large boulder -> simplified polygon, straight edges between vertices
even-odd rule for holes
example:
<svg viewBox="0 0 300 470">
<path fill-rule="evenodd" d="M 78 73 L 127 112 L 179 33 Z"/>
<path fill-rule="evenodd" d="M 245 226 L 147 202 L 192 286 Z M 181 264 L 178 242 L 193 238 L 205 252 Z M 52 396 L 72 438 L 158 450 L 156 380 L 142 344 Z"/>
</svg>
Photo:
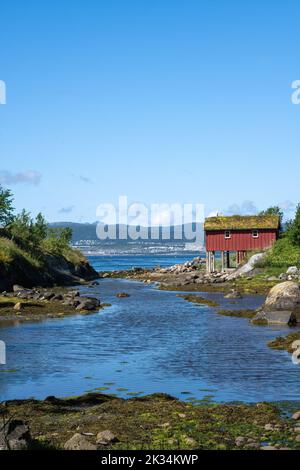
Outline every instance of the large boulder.
<svg viewBox="0 0 300 470">
<path fill-rule="evenodd" d="M 277 324 L 293 326 L 300 321 L 300 286 L 297 282 L 287 281 L 276 285 L 271 289 L 262 307 L 252 320 L 252 323 L 257 324 Z"/>
<path fill-rule="evenodd" d="M 259 253 L 252 256 L 247 263 L 237 269 L 231 274 L 229 275 L 227 279 L 229 280 L 233 280 L 239 277 L 241 277 L 249 275 L 255 268 L 258 263 L 263 260 L 266 255 L 266 253 Z"/>
<path fill-rule="evenodd" d="M 31 446 L 32 441 L 30 433 L 29 428 L 23 421 L 19 420 L 12 420 L 3 426 L 0 431 L 0 450 L 26 450 Z"/>
<path fill-rule="evenodd" d="M 300 309 L 300 285 L 296 282 L 291 281 L 288 281 L 278 284 L 271 289 L 268 295 L 264 304 L 263 309 L 269 311 L 292 311 Z"/>
<path fill-rule="evenodd" d="M 78 300 L 79 302 L 76 308 L 76 310 L 81 310 L 92 311 L 98 309 L 100 306 L 100 302 L 98 299 L 91 297 L 80 297 Z"/>
<path fill-rule="evenodd" d="M 66 450 L 77 451 L 81 451 L 97 450 L 97 447 L 88 440 L 84 435 L 77 433 L 76 433 L 65 443 L 64 448 Z"/>
</svg>

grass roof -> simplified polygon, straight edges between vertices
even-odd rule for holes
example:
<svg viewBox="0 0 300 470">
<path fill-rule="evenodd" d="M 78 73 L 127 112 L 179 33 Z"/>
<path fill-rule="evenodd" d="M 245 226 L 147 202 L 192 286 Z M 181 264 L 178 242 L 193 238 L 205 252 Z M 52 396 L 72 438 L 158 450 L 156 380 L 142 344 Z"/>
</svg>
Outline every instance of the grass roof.
<svg viewBox="0 0 300 470">
<path fill-rule="evenodd" d="M 207 218 L 205 221 L 204 228 L 206 231 L 219 230 L 236 230 L 259 229 L 279 229 L 279 217 L 272 215 L 246 216 L 236 216 L 220 216 Z"/>
</svg>

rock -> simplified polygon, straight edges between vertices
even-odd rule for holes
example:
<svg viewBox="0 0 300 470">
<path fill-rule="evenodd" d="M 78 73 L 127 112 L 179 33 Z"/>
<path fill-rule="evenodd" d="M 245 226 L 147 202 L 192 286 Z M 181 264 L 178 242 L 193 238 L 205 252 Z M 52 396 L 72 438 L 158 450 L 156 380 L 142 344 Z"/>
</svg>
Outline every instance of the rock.
<svg viewBox="0 0 300 470">
<path fill-rule="evenodd" d="M 30 433 L 29 428 L 23 421 L 19 420 L 13 420 L 1 427 L 0 436 L 0 450 L 26 450 L 31 446 L 32 441 Z"/>
<path fill-rule="evenodd" d="M 245 437 L 240 436 L 236 438 L 235 441 L 236 446 L 240 447 L 240 446 L 244 445 L 245 441 L 246 441 Z"/>
<path fill-rule="evenodd" d="M 55 297 L 55 293 L 53 292 L 46 292 L 42 295 L 41 300 L 50 300 L 54 298 Z"/>
<path fill-rule="evenodd" d="M 291 281 L 288 281 L 278 284 L 271 289 L 269 293 L 263 306 L 263 310 L 274 311 L 292 311 L 300 307 L 300 287 L 298 283 Z"/>
<path fill-rule="evenodd" d="M 251 321 L 251 323 L 258 325 L 268 325 L 268 321 L 266 315 L 267 314 L 263 311 L 259 311 L 254 317 Z"/>
<path fill-rule="evenodd" d="M 190 437 L 185 437 L 185 441 L 187 445 L 192 446 L 196 446 L 197 444 L 196 440 Z"/>
<path fill-rule="evenodd" d="M 254 317 L 251 321 L 251 323 L 259 325 L 265 325 L 272 324 L 285 325 L 294 326 L 297 322 L 297 317 L 293 312 L 289 311 L 275 311 L 267 312 L 269 311 L 260 310 Z"/>
<path fill-rule="evenodd" d="M 29 299 L 34 297 L 35 293 L 33 290 L 28 289 L 25 289 L 17 291 L 17 297 L 21 299 Z"/>
<path fill-rule="evenodd" d="M 270 450 L 275 451 L 273 450 L 278 450 L 277 447 L 270 445 L 265 445 L 267 446 L 262 446 L 261 445 L 260 450 L 264 450 L 265 451 Z"/>
<path fill-rule="evenodd" d="M 260 253 L 253 255 L 246 264 L 240 267 L 231 274 L 228 276 L 228 280 L 232 280 L 239 277 L 249 275 L 255 268 L 256 264 L 263 260 L 263 259 L 266 255 L 266 253 Z"/>
<path fill-rule="evenodd" d="M 120 292 L 122 293 L 117 293 L 116 296 L 118 298 L 125 298 L 130 297 L 130 295 L 124 292 Z"/>
<path fill-rule="evenodd" d="M 299 275 L 299 271 L 297 267 L 298 266 L 291 266 L 291 268 L 290 266 L 286 272 L 286 274 L 291 275 Z"/>
<path fill-rule="evenodd" d="M 223 297 L 229 299 L 238 299 L 242 298 L 242 297 L 241 293 L 240 293 L 234 289 L 230 289 L 232 290 L 227 294 Z"/>
<path fill-rule="evenodd" d="M 90 450 L 97 450 L 97 448 L 94 444 L 90 443 L 88 439 L 83 435 L 78 433 L 76 433 L 65 443 L 64 448 L 66 450 L 85 450 L 83 451 Z"/>
<path fill-rule="evenodd" d="M 295 420 L 300 420 L 300 411 L 295 412 L 292 416 L 292 419 Z"/>
<path fill-rule="evenodd" d="M 61 294 L 57 294 L 53 296 L 51 300 L 54 302 L 57 301 L 63 301 L 64 299 L 63 295 Z"/>
<path fill-rule="evenodd" d="M 104 430 L 106 431 L 99 432 L 97 435 L 97 439 L 96 443 L 102 445 L 108 445 L 112 443 L 117 442 L 118 440 L 113 433 L 109 430 Z"/>
<path fill-rule="evenodd" d="M 23 286 L 18 285 L 14 285 L 13 288 L 13 292 L 15 292 L 15 293 L 20 291 L 25 290 Z"/>
<path fill-rule="evenodd" d="M 100 306 L 100 302 L 98 299 L 90 297 L 80 297 L 79 302 L 79 303 L 76 308 L 76 310 L 85 310 L 90 311 L 98 309 Z"/>
<path fill-rule="evenodd" d="M 266 431 L 273 431 L 274 429 L 274 425 L 273 425 L 270 423 L 269 423 L 265 425 L 264 428 Z"/>
<path fill-rule="evenodd" d="M 300 435 L 297 435 L 295 439 L 296 442 L 300 442 Z"/>
<path fill-rule="evenodd" d="M 17 302 L 19 303 L 16 303 L 14 307 L 13 307 L 15 311 L 19 312 L 20 311 L 23 309 L 23 304 L 21 302 Z"/>
</svg>

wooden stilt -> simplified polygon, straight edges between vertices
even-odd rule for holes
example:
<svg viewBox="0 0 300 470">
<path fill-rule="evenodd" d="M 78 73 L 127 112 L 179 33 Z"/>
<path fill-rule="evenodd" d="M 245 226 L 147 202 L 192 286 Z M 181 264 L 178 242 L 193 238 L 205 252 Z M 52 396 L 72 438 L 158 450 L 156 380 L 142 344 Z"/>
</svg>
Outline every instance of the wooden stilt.
<svg viewBox="0 0 300 470">
<path fill-rule="evenodd" d="M 212 272 L 216 271 L 215 270 L 215 251 L 213 251 L 212 254 Z"/>
<path fill-rule="evenodd" d="M 224 257 L 224 251 L 222 251 L 221 254 L 221 271 L 224 272 L 224 260 L 225 262 Z"/>
<path fill-rule="evenodd" d="M 230 267 L 230 253 L 228 250 L 226 253 L 226 263 L 228 270 Z"/>
</svg>

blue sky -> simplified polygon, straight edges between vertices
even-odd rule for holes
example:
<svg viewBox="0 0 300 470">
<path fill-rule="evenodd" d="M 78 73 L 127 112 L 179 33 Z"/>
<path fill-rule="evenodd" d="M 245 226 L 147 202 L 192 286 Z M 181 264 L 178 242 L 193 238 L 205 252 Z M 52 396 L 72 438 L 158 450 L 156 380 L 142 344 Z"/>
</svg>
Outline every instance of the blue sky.
<svg viewBox="0 0 300 470">
<path fill-rule="evenodd" d="M 295 0 L 276 1 L 192 0 L 111 1 L 91 0 L 43 0 L 1 0 L 0 79 L 5 81 L 7 88 L 7 104 L 0 107 L 0 181 L 14 191 L 17 211 L 27 207 L 34 214 L 41 210 L 49 220 L 95 221 L 97 205 L 104 202 L 116 203 L 119 195 L 127 195 L 130 202 L 139 201 L 146 203 L 204 203 L 208 212 L 216 210 L 249 212 L 279 203 L 290 210 L 300 200 L 299 189 L 300 160 L 299 153 L 300 106 L 292 105 L 292 81 L 299 79 L 300 3 Z"/>
</svg>

